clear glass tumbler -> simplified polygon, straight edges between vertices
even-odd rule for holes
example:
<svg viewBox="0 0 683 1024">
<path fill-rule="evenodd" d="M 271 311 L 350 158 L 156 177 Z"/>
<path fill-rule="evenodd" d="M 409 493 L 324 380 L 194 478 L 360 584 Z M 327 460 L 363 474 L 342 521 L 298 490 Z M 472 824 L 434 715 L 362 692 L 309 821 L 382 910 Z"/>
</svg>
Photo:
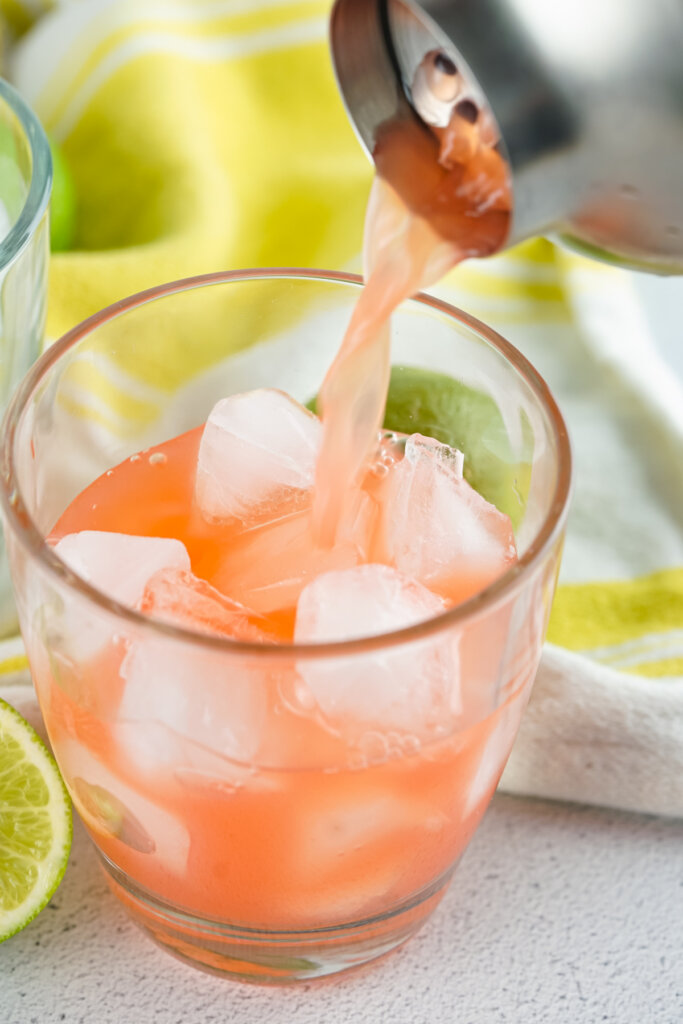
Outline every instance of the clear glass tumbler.
<svg viewBox="0 0 683 1024">
<path fill-rule="evenodd" d="M 139 925 L 167 950 L 196 965 L 246 980 L 271 983 L 313 978 L 352 968 L 388 952 L 414 934 L 437 905 L 489 802 L 513 743 L 538 663 L 558 568 L 570 482 L 570 453 L 563 421 L 545 383 L 517 351 L 489 328 L 444 303 L 422 295 L 404 304 L 393 320 L 393 360 L 419 391 L 424 373 L 440 373 L 439 426 L 462 436 L 471 467 L 515 521 L 520 562 L 486 590 L 437 617 L 398 632 L 335 644 L 269 646 L 212 636 L 145 617 L 92 587 L 67 568 L 49 544 L 50 531 L 74 497 L 123 459 L 159 459 L 146 449 L 203 423 L 215 401 L 229 394 L 263 386 L 279 387 L 303 402 L 313 397 L 337 347 L 359 291 L 359 278 L 313 271 L 271 270 L 216 274 L 163 286 L 120 302 L 83 323 L 50 348 L 25 379 L 6 417 L 2 457 L 2 505 L 20 621 L 47 729 L 63 775 L 113 890 Z M 300 681 L 355 673 L 369 696 L 386 670 L 416 678 L 436 650 L 460 688 L 461 701 L 431 741 L 381 721 L 352 743 L 330 730 Z M 143 699 L 129 700 L 130 652 L 144 664 Z M 225 740 L 257 731 L 251 757 L 235 758 Z M 400 398 L 410 419 L 413 395 Z"/>
<path fill-rule="evenodd" d="M 40 123 L 18 94 L 0 78 L 0 411 L 4 412 L 13 389 L 40 353 L 44 333 L 49 245 L 48 211 L 52 180 L 52 166 L 49 145 Z M 0 637 L 16 630 L 16 618 L 4 548 L 0 542 Z"/>
</svg>

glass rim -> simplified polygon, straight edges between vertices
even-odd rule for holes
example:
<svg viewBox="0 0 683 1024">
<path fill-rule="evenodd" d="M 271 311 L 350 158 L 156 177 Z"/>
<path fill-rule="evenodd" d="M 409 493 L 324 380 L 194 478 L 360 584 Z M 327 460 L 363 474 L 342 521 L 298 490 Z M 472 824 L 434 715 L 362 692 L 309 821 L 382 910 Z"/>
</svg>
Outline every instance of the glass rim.
<svg viewBox="0 0 683 1024">
<path fill-rule="evenodd" d="M 0 505 L 6 523 L 29 556 L 36 559 L 49 576 L 109 614 L 113 614 L 135 628 L 211 650 L 275 660 L 287 655 L 305 659 L 348 656 L 414 642 L 443 630 L 464 625 L 518 591 L 557 539 L 566 517 L 571 489 L 571 450 L 565 422 L 547 384 L 529 361 L 510 343 L 488 326 L 456 307 L 424 293 L 418 293 L 402 305 L 414 302 L 442 313 L 477 334 L 501 354 L 529 386 L 550 420 L 558 453 L 558 472 L 554 494 L 547 514 L 526 551 L 512 567 L 484 589 L 463 602 L 435 616 L 398 630 L 346 640 L 302 644 L 292 643 L 268 644 L 203 633 L 146 615 L 111 598 L 73 573 L 46 542 L 23 501 L 15 469 L 14 448 L 16 433 L 28 402 L 51 368 L 80 341 L 110 321 L 151 301 L 210 285 L 277 279 L 306 280 L 361 287 L 364 279 L 358 274 L 285 267 L 217 272 L 186 278 L 153 287 L 113 303 L 74 327 L 46 350 L 21 382 L 7 410 L 2 427 Z"/>
<path fill-rule="evenodd" d="M 31 181 L 21 212 L 7 234 L 0 241 L 0 270 L 9 266 L 31 239 L 48 206 L 52 187 L 53 167 L 49 143 L 45 132 L 38 118 L 16 90 L 4 79 L 0 78 L 0 97 L 10 108 L 17 118 L 30 145 L 32 158 Z"/>
</svg>

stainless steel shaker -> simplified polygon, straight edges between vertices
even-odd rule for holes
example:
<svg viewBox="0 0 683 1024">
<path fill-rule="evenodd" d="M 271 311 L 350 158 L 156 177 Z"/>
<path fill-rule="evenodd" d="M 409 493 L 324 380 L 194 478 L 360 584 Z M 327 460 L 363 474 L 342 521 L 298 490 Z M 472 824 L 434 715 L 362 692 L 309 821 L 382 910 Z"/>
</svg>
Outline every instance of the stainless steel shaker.
<svg viewBox="0 0 683 1024">
<path fill-rule="evenodd" d="M 506 246 L 538 234 L 553 234 L 587 254 L 633 268 L 660 273 L 683 273 L 683 0 L 420 0 L 336 0 L 331 19 L 331 48 L 340 89 L 361 140 L 371 155 L 379 129 L 390 120 L 429 121 L 435 112 L 415 94 L 425 54 L 440 53 L 466 78 L 471 92 L 496 123 L 511 175 L 513 210 Z"/>
</svg>

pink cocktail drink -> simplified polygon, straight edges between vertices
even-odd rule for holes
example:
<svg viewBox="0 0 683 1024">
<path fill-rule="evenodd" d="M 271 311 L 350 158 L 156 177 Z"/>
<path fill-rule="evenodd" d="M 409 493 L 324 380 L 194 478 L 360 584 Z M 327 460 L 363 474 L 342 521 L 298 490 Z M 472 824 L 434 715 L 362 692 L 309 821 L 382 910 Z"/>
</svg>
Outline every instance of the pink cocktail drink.
<svg viewBox="0 0 683 1024">
<path fill-rule="evenodd" d="M 200 428 L 127 459 L 88 486 L 63 514 L 49 539 L 63 560 L 104 592 L 137 587 L 136 608 L 165 622 L 238 641 L 279 647 L 280 656 L 261 665 L 251 657 L 229 672 L 209 654 L 183 658 L 133 631 L 91 637 L 92 651 L 67 620 L 53 617 L 49 659 L 34 666 L 49 731 L 82 817 L 102 852 L 136 884 L 197 916 L 215 916 L 239 926 L 291 932 L 337 926 L 376 917 L 421 895 L 439 892 L 483 814 L 505 762 L 528 689 L 535 651 L 528 650 L 527 671 L 510 680 L 499 705 L 479 720 L 472 714 L 482 670 L 475 657 L 462 666 L 461 634 L 423 638 L 407 650 L 336 658 L 324 666 L 286 652 L 292 641 L 343 640 L 419 623 L 478 592 L 517 562 L 510 520 L 478 496 L 463 479 L 450 449 L 416 438 L 384 437 L 362 484 L 362 511 L 342 542 L 330 551 L 316 546 L 309 528 L 311 489 L 277 486 L 263 502 L 270 479 L 260 478 L 256 452 L 216 483 L 212 474 L 236 443 L 250 445 L 249 429 L 262 441 L 262 415 L 278 421 L 283 462 L 288 416 L 315 440 L 318 422 L 279 392 L 255 392 L 221 402 L 203 434 Z M 396 518 L 405 520 L 420 500 L 435 529 L 447 532 L 434 552 L 419 536 L 407 549 Z M 508 615 L 491 616 L 476 642 L 503 655 Z M 396 567 L 397 563 L 430 580 L 433 590 Z M 306 450 L 297 469 L 305 483 Z M 470 555 L 475 539 L 482 545 L 478 558 Z"/>
<path fill-rule="evenodd" d="M 491 797 L 514 738 L 538 660 L 559 556 L 568 480 L 566 438 L 551 397 L 525 361 L 488 330 L 434 300 L 407 302 L 394 318 L 400 357 L 417 377 L 401 435 L 375 433 L 374 446 L 333 512 L 332 542 L 318 533 L 320 456 L 326 427 L 286 395 L 261 388 L 273 383 L 303 401 L 313 394 L 359 290 L 352 281 L 302 273 L 223 276 L 168 288 L 104 315 L 55 347 L 17 398 L 5 446 L 4 507 L 22 627 L 46 724 L 60 765 L 114 890 L 137 920 L 163 945 L 196 964 L 264 982 L 314 977 L 357 965 L 394 948 L 420 926 L 442 894 Z M 119 436 L 73 411 L 73 385 L 95 354 L 151 358 L 145 340 L 161 314 L 175 347 L 192 344 L 198 359 L 215 350 L 215 308 L 259 339 L 252 349 L 237 352 L 180 397 L 169 394 L 152 426 L 131 414 Z M 450 445 L 420 438 L 433 411 L 425 407 L 421 375 L 454 388 L 441 413 Z M 326 350 L 310 368 L 312 338 Z"/>
</svg>

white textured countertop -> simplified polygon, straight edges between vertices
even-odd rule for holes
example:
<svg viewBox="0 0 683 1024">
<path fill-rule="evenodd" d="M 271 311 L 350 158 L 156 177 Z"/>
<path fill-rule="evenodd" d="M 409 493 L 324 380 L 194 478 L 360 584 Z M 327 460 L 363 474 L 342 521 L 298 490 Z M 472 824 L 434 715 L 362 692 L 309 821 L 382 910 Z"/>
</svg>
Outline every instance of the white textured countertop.
<svg viewBox="0 0 683 1024">
<path fill-rule="evenodd" d="M 49 907 L 27 928 L 0 947 L 0 1024 L 346 1024 L 556 1024 L 683 1024 L 683 822 L 497 795 L 457 872 L 446 898 L 424 930 L 402 950 L 359 975 L 292 988 L 258 989 L 203 974 L 171 958 L 139 933 L 110 894 L 82 828 L 76 825 L 73 851 L 65 879 Z M 683 281 L 639 280 L 654 333 L 673 367 L 683 375 Z"/>
<path fill-rule="evenodd" d="M 675 1024 L 683 1020 L 683 822 L 498 796 L 467 852 L 444 901 L 424 930 L 402 949 L 363 974 L 292 988 L 260 989 L 206 975 L 171 958 L 135 929 L 109 891 L 82 828 L 78 825 L 68 872 L 49 909 L 0 949 L 0 1021 L 4 1024 L 181 1024 L 377 1024 L 554 1024 Z"/>
</svg>

